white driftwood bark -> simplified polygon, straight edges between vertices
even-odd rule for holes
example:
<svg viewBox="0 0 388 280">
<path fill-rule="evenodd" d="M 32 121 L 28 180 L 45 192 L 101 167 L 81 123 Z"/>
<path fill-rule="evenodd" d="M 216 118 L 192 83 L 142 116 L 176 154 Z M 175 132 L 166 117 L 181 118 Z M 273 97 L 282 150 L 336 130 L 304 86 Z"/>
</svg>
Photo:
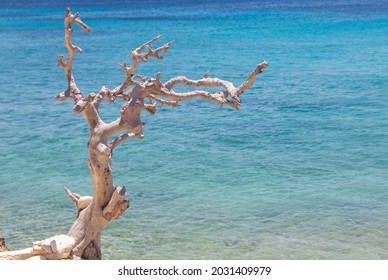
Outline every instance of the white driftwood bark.
<svg viewBox="0 0 388 280">
<path fill-rule="evenodd" d="M 77 86 L 73 75 L 72 68 L 75 51 L 82 53 L 82 49 L 71 42 L 72 24 L 80 25 L 87 33 L 92 30 L 80 18 L 78 13 L 72 14 L 67 7 L 64 20 L 65 30 L 65 46 L 68 52 L 66 62 L 63 55 L 58 55 L 58 66 L 63 68 L 68 85 L 65 91 L 56 96 L 56 101 L 73 100 L 74 104 L 73 109 L 75 113 L 83 115 L 89 127 L 90 135 L 87 146 L 88 152 L 88 163 L 91 173 L 94 192 L 92 196 L 82 196 L 65 189 L 77 208 L 78 215 L 76 220 L 66 236 L 70 241 L 60 254 L 43 242 L 40 247 L 27 249 L 13 253 L 7 253 L 3 258 L 21 256 L 27 258 L 37 255 L 43 256 L 48 259 L 56 257 L 61 258 L 68 255 L 87 259 L 101 259 L 100 238 L 101 229 L 108 223 L 117 218 L 129 208 L 129 201 L 125 198 L 126 190 L 124 186 L 115 187 L 112 178 L 112 152 L 120 143 L 128 139 L 135 138 L 143 139 L 144 124 L 140 119 L 143 109 L 152 114 L 157 112 L 156 103 L 173 107 L 183 100 L 195 98 L 200 98 L 238 109 L 241 103 L 240 95 L 253 84 L 255 77 L 261 73 L 268 65 L 266 61 L 260 62 L 241 85 L 236 87 L 231 82 L 213 77 L 209 77 L 209 70 L 200 80 L 194 80 L 181 76 L 172 78 L 163 83 L 159 72 L 155 78 L 148 78 L 134 73 L 140 63 L 145 63 L 151 58 L 162 60 L 174 41 L 169 42 L 160 47 L 154 49 L 149 46 L 162 38 L 158 36 L 135 49 L 130 52 L 131 63 L 129 67 L 124 63 L 120 65 L 124 72 L 124 81 L 112 90 L 104 85 L 98 93 L 91 93 L 85 96 Z M 103 99 L 111 103 L 118 99 L 123 100 L 119 117 L 111 123 L 105 123 L 101 118 L 99 112 L 99 106 Z M 196 88 L 204 87 L 208 88 L 223 87 L 224 91 L 210 92 L 199 89 L 187 92 L 178 92 L 174 90 L 177 85 L 184 85 Z M 118 132 L 122 133 L 113 140 L 109 139 Z M 53 252 L 49 253 L 50 247 Z"/>
<path fill-rule="evenodd" d="M 34 242 L 33 246 L 22 250 L 14 251 L 10 251 L 0 252 L 0 260 L 4 259 L 13 260 L 22 260 L 29 259 L 33 257 L 40 256 L 40 259 L 55 260 L 64 259 L 68 258 L 73 248 L 75 243 L 74 238 L 64 235 L 59 235 L 40 241 Z"/>
</svg>

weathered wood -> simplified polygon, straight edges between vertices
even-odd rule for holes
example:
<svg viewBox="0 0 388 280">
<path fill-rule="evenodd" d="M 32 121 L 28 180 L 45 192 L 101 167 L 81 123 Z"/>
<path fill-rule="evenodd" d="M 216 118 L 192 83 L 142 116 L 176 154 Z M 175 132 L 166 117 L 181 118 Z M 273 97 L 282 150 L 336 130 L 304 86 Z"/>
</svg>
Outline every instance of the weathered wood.
<svg viewBox="0 0 388 280">
<path fill-rule="evenodd" d="M 0 252 L 0 260 L 24 260 L 29 259 L 36 256 L 42 256 L 42 259 L 55 260 L 64 259 L 68 258 L 73 248 L 75 243 L 73 238 L 69 236 L 63 235 L 59 235 L 40 241 L 34 242 L 32 247 L 20 250 L 14 251 L 10 251 Z"/>
<path fill-rule="evenodd" d="M 140 63 L 145 63 L 151 58 L 162 60 L 174 41 L 153 49 L 151 45 L 160 40 L 163 36 L 158 36 L 141 45 L 130 52 L 130 67 L 125 63 L 119 64 L 124 72 L 124 81 L 112 90 L 104 85 L 99 92 L 86 95 L 79 89 L 75 81 L 72 69 L 75 51 L 82 53 L 82 49 L 74 44 L 71 39 L 73 31 L 72 24 L 80 25 L 87 33 L 92 30 L 80 18 L 78 13 L 72 14 L 67 7 L 64 18 L 65 34 L 64 44 L 68 52 L 65 62 L 63 53 L 58 56 L 58 66 L 62 67 L 67 81 L 67 89 L 56 96 L 56 101 L 72 100 L 74 113 L 82 114 L 90 130 L 89 140 L 87 145 L 88 153 L 88 165 L 92 176 L 93 196 L 82 196 L 65 188 L 65 190 L 76 206 L 78 213 L 77 218 L 67 234 L 63 238 L 55 237 L 36 243 L 30 248 L 18 251 L 1 253 L 0 258 L 39 259 L 70 258 L 101 259 L 101 247 L 100 232 L 106 224 L 120 217 L 129 207 L 129 200 L 125 198 L 126 188 L 122 186 L 115 187 L 112 176 L 112 152 L 123 141 L 134 138 L 144 139 L 143 129 L 145 124 L 141 120 L 141 114 L 144 110 L 153 115 L 157 112 L 156 103 L 174 107 L 183 100 L 195 98 L 199 98 L 237 109 L 241 103 L 240 97 L 253 83 L 255 79 L 269 64 L 265 61 L 259 63 L 240 86 L 234 86 L 231 82 L 214 77 L 210 77 L 209 70 L 200 80 L 195 80 L 182 76 L 174 77 L 163 83 L 159 71 L 153 79 L 135 73 Z M 109 123 L 103 121 L 99 113 L 99 105 L 104 100 L 111 103 L 121 99 L 123 103 L 117 119 Z M 176 92 L 176 85 L 185 85 L 196 89 L 186 92 Z M 200 89 L 201 87 L 212 88 L 223 88 L 223 91 L 212 92 Z M 111 140 L 118 132 L 120 135 Z"/>
<path fill-rule="evenodd" d="M 66 187 L 64 188 L 66 192 L 72 200 L 73 201 L 75 206 L 78 211 L 79 212 L 87 207 L 92 202 L 93 198 L 92 196 L 82 196 L 77 193 L 72 192 L 67 188 Z"/>
</svg>

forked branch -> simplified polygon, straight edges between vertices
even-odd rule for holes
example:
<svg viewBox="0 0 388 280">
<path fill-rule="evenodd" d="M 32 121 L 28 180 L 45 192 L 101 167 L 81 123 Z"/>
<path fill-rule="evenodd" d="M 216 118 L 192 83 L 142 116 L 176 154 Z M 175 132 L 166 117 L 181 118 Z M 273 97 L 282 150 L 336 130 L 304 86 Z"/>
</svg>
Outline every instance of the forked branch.
<svg viewBox="0 0 388 280">
<path fill-rule="evenodd" d="M 68 84 L 68 88 L 57 96 L 56 99 L 60 101 L 70 98 L 74 99 L 74 101 L 78 101 L 82 97 L 82 93 L 78 88 L 75 82 L 72 71 L 72 67 L 74 58 L 74 52 L 77 51 L 82 53 L 82 49 L 76 45 L 71 42 L 71 37 L 73 30 L 71 24 L 74 23 L 82 27 L 86 32 L 90 32 L 91 28 L 84 23 L 80 18 L 78 13 L 73 14 L 70 12 L 70 8 L 66 8 L 64 20 L 65 30 L 65 37 L 64 44 L 68 51 L 68 56 L 66 62 L 63 61 L 64 55 L 62 54 L 58 56 L 58 65 L 64 69 L 65 74 Z"/>
<path fill-rule="evenodd" d="M 175 77 L 169 80 L 159 89 L 152 95 L 158 95 L 172 100 L 177 102 L 188 99 L 196 98 L 200 98 L 219 103 L 222 105 L 224 104 L 237 109 L 241 105 L 240 95 L 248 88 L 253 85 L 254 79 L 261 73 L 264 68 L 268 67 L 268 62 L 263 61 L 249 74 L 247 78 L 239 87 L 235 87 L 231 82 L 217 78 L 209 78 L 209 71 L 207 71 L 202 79 L 198 80 L 192 80 L 186 77 L 182 76 Z M 173 88 L 178 85 L 183 85 L 193 87 L 222 87 L 226 90 L 213 93 L 207 91 L 201 90 L 179 93 L 174 90 Z M 229 96 L 232 100 L 228 99 Z"/>
<path fill-rule="evenodd" d="M 137 85 L 142 87 L 145 86 L 134 78 L 141 78 L 142 82 L 146 81 L 146 77 L 142 75 L 134 75 L 134 72 L 138 66 L 140 62 L 147 62 L 150 57 L 162 60 L 165 53 L 166 53 L 173 42 L 173 40 L 161 47 L 153 49 L 149 45 L 163 37 L 159 35 L 151 40 L 143 44 L 137 48 L 131 51 L 130 54 L 132 61 L 131 65 L 128 67 L 126 63 L 119 64 L 123 70 L 125 74 L 125 78 L 122 84 L 117 87 L 111 91 L 106 92 L 111 100 L 122 95 L 123 91 L 130 85 Z M 141 52 L 145 49 L 149 50 L 146 52 Z"/>
</svg>

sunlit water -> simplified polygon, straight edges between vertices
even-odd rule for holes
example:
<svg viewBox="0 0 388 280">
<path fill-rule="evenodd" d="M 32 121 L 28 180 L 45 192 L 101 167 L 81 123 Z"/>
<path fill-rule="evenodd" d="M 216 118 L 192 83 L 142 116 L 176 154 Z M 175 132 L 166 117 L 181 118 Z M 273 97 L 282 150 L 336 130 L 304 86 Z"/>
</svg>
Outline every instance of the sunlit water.
<svg viewBox="0 0 388 280">
<path fill-rule="evenodd" d="M 160 34 L 164 37 L 156 46 L 175 40 L 163 61 L 150 60 L 136 71 L 153 78 L 159 70 L 164 81 L 178 74 L 200 79 L 209 68 L 212 75 L 240 84 L 263 58 L 271 65 L 242 96 L 243 106 L 237 111 L 201 100 L 183 102 L 176 108 L 163 107 L 154 117 L 143 113 L 146 124 L 144 140 L 129 140 L 116 149 L 113 159 L 114 183 L 127 186 L 131 207 L 119 220 L 109 224 L 102 233 L 104 259 L 388 259 L 388 217 L 388 4 L 384 1 L 280 1 L 276 3 L 255 1 L 180 1 L 145 1 L 140 2 L 104 1 L 74 1 L 71 5 L 73 11 L 79 11 L 83 20 L 94 29 L 89 34 L 76 27 L 72 40 L 85 51 L 75 56 L 74 73 L 78 86 L 85 92 L 97 92 L 104 84 L 112 88 L 121 83 L 124 75 L 117 63 L 128 62 L 130 50 Z M 71 102 L 56 103 L 53 97 L 67 87 L 62 69 L 56 67 L 57 55 L 66 52 L 63 43 L 63 17 L 65 5 L 34 1 L 0 4 L 0 85 L 0 235 L 6 236 L 8 247 L 15 249 L 26 247 L 31 242 L 68 231 L 76 214 L 72 203 L 63 190 L 63 185 L 80 194 L 92 194 L 90 174 L 86 164 L 88 129 L 82 117 L 73 113 Z M 101 112 L 106 122 L 117 117 L 120 104 L 104 105 Z"/>
</svg>

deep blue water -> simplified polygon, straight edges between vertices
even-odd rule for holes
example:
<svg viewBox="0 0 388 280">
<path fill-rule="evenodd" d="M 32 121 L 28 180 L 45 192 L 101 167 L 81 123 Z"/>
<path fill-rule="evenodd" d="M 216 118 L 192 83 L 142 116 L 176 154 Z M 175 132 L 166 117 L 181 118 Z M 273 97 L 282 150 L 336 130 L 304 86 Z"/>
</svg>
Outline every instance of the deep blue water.
<svg viewBox="0 0 388 280">
<path fill-rule="evenodd" d="M 27 247 L 31 242 L 68 231 L 76 215 L 72 203 L 63 190 L 63 185 L 84 195 L 93 193 L 85 149 L 89 131 L 82 117 L 74 114 L 70 102 L 56 103 L 53 97 L 67 87 L 63 71 L 56 66 L 58 54 L 65 53 L 63 42 L 63 15 L 65 6 L 70 5 L 73 12 L 79 11 L 83 20 L 94 29 L 88 34 L 76 27 L 72 40 L 85 51 L 75 56 L 74 73 L 78 86 L 85 92 L 98 91 L 104 84 L 112 88 L 121 83 L 123 76 L 118 63 L 129 62 L 129 51 L 159 34 L 164 35 L 160 44 L 176 40 L 163 61 L 151 60 L 138 68 L 137 72 L 152 77 L 161 70 L 163 81 L 180 74 L 199 79 L 210 68 L 213 75 L 239 84 L 263 58 L 271 65 L 257 79 L 253 87 L 242 95 L 243 106 L 237 111 L 200 100 L 183 101 L 177 108 L 163 107 L 154 117 L 143 113 L 145 139 L 127 141 L 116 150 L 112 161 L 115 184 L 127 186 L 131 207 L 122 217 L 105 228 L 102 235 L 104 259 L 388 259 L 387 217 L 388 213 L 388 5 L 386 1 L 218 1 L 127 1 L 34 1 L 0 3 L 0 85 L 0 235 L 7 237 L 8 246 L 15 249 Z M 105 121 L 116 119 L 120 104 L 101 106 Z"/>
</svg>

